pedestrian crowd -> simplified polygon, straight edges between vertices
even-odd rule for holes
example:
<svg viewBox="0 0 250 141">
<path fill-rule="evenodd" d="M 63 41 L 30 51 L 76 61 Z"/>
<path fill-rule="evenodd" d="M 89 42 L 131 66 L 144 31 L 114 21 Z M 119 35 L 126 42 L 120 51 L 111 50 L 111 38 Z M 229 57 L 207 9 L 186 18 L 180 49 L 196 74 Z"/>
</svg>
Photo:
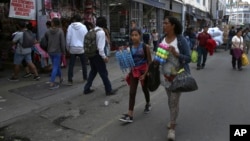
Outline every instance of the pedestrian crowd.
<svg viewBox="0 0 250 141">
<path fill-rule="evenodd" d="M 188 28 L 182 35 L 183 29 L 180 21 L 173 17 L 165 17 L 163 21 L 163 37 L 154 28 L 151 34 L 145 25 L 142 29 L 136 25 L 136 21 L 131 21 L 131 25 L 129 35 L 129 48 L 134 64 L 125 79 L 129 86 L 128 111 L 119 118 L 120 122 L 131 123 L 134 121 L 134 108 L 136 100 L 137 90 L 139 81 L 145 98 L 145 104 L 144 113 L 149 114 L 152 108 L 150 96 L 151 91 L 147 88 L 151 82 L 147 79 L 150 72 L 149 67 L 152 64 L 158 65 L 161 81 L 161 85 L 163 86 L 168 97 L 168 104 L 170 120 L 167 124 L 168 130 L 167 136 L 168 140 L 175 141 L 175 130 L 179 113 L 181 94 L 186 91 L 172 91 L 170 86 L 177 75 L 184 71 L 191 75 L 189 64 L 191 61 L 191 53 L 193 50 L 197 51 L 197 70 L 205 69 L 208 52 L 207 45 L 207 41 L 213 37 L 208 33 L 209 26 L 205 25 L 202 32 L 196 33 L 193 28 Z M 40 78 L 37 69 L 32 60 L 32 48 L 35 44 L 40 43 L 41 48 L 46 51 L 50 59 L 52 67 L 50 74 L 49 90 L 59 89 L 61 83 L 65 81 L 62 76 L 61 65 L 63 56 L 68 52 L 69 58 L 67 80 L 66 84 L 70 86 L 74 85 L 74 67 L 77 57 L 80 59 L 82 72 L 83 94 L 90 94 L 94 92 L 92 85 L 97 73 L 100 75 L 103 83 L 106 97 L 117 93 L 117 90 L 113 88 L 110 80 L 108 76 L 108 70 L 106 64 L 109 62 L 111 41 L 106 18 L 102 17 L 97 17 L 95 25 L 87 20 L 83 23 L 80 15 L 76 15 L 72 17 L 72 22 L 67 28 L 66 34 L 61 27 L 61 21 L 57 18 L 53 18 L 51 22 L 47 22 L 47 31 L 39 42 L 34 36 L 30 37 L 30 30 L 25 23 L 21 21 L 18 25 L 19 29 L 13 36 L 12 40 L 15 47 L 14 62 L 14 70 L 13 74 L 8 80 L 17 82 L 21 64 L 26 64 L 26 73 L 23 77 L 29 77 L 34 75 L 33 80 L 39 80 Z M 241 57 L 244 52 L 248 55 L 250 44 L 250 31 L 247 27 L 243 32 L 244 29 L 231 27 L 228 36 L 228 41 L 226 47 L 232 56 L 232 65 L 233 69 L 242 70 L 242 64 Z M 154 55 L 162 56 L 156 53 L 162 52 L 158 49 L 159 43 L 168 47 L 165 52 L 167 51 L 169 56 L 168 61 L 172 63 L 170 66 L 168 63 L 160 63 L 151 55 L 150 46 L 152 41 Z M 87 70 L 87 64 L 89 64 L 91 70 Z M 55 81 L 58 76 L 58 82 Z"/>
</svg>

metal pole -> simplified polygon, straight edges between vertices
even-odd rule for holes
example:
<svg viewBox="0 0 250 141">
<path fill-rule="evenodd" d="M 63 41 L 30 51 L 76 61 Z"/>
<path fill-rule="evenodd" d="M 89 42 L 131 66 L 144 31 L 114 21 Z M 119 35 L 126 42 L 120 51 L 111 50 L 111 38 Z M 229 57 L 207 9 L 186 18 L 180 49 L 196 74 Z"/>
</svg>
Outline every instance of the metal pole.
<svg viewBox="0 0 250 141">
<path fill-rule="evenodd" d="M 185 25 L 186 22 L 186 13 L 185 15 L 186 11 L 186 5 L 184 1 L 182 1 L 182 24 L 184 31 L 183 29 L 183 33 L 186 28 L 185 26 L 186 24 Z"/>
</svg>

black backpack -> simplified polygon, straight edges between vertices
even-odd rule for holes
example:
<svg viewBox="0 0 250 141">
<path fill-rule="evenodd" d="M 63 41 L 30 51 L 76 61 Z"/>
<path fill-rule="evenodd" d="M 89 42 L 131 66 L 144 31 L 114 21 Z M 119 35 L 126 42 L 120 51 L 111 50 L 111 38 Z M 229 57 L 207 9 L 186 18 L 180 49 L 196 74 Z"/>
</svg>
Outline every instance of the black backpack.
<svg viewBox="0 0 250 141">
<path fill-rule="evenodd" d="M 21 45 L 23 48 L 30 48 L 34 46 L 35 40 L 35 39 L 32 32 L 30 30 L 26 30 L 24 31 L 23 32 L 23 41 Z"/>
<path fill-rule="evenodd" d="M 96 37 L 96 33 L 102 29 L 93 30 L 95 29 L 91 30 L 85 35 L 84 42 L 84 52 L 86 56 L 86 57 L 90 58 L 94 57 L 97 53 L 97 44 Z"/>
</svg>

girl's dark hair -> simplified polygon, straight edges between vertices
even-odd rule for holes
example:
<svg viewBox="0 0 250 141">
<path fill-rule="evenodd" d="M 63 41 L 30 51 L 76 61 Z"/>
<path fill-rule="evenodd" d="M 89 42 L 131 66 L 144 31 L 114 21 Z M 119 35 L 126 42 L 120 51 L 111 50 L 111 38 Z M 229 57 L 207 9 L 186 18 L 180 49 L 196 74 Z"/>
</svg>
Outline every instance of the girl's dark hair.
<svg viewBox="0 0 250 141">
<path fill-rule="evenodd" d="M 54 26 L 58 27 L 62 24 L 61 23 L 59 18 L 54 18 L 53 17 L 52 22 L 54 25 Z"/>
<path fill-rule="evenodd" d="M 98 26 L 102 28 L 107 28 L 107 21 L 105 17 L 98 17 L 96 21 L 96 26 Z"/>
<path fill-rule="evenodd" d="M 139 35 L 141 35 L 141 30 L 138 28 L 134 28 L 130 30 L 130 34 L 132 34 L 133 30 L 134 31 L 138 32 Z"/>
<path fill-rule="evenodd" d="M 174 30 L 175 34 L 178 35 L 182 34 L 182 32 L 183 28 L 181 23 L 177 18 L 173 17 L 166 17 L 163 19 L 168 19 L 171 24 L 174 25 L 175 25 Z"/>
</svg>

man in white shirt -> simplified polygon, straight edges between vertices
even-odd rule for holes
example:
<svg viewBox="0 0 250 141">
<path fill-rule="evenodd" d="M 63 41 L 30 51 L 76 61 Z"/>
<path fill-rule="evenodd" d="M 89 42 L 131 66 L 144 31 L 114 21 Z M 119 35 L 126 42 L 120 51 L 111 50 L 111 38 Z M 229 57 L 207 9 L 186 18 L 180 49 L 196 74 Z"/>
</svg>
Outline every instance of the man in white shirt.
<svg viewBox="0 0 250 141">
<path fill-rule="evenodd" d="M 105 91 L 107 96 L 116 94 L 116 90 L 113 90 L 111 84 L 111 83 L 108 77 L 108 72 L 106 67 L 106 63 L 107 63 L 109 59 L 106 55 L 104 49 L 105 51 L 105 33 L 103 29 L 101 28 L 106 28 L 107 26 L 107 22 L 106 18 L 102 17 L 98 17 L 96 21 L 96 28 L 95 26 L 94 30 L 102 29 L 96 32 L 97 51 L 98 50 L 95 56 L 90 58 L 89 59 L 91 69 L 87 80 L 87 83 L 85 84 L 83 93 L 85 94 L 89 94 L 93 92 L 95 90 L 91 89 L 91 88 L 93 81 L 97 74 L 98 72 L 100 76 L 101 77 L 105 87 Z"/>
<path fill-rule="evenodd" d="M 81 19 L 80 15 L 75 15 L 73 18 L 73 23 L 70 24 L 67 30 L 66 40 L 67 46 L 67 50 L 69 51 L 70 55 L 69 65 L 68 72 L 68 85 L 73 85 L 73 70 L 76 58 L 78 56 L 81 62 L 82 68 L 83 81 L 87 80 L 87 75 L 86 58 L 84 52 L 84 38 L 88 31 L 85 25 L 81 23 Z"/>
</svg>

